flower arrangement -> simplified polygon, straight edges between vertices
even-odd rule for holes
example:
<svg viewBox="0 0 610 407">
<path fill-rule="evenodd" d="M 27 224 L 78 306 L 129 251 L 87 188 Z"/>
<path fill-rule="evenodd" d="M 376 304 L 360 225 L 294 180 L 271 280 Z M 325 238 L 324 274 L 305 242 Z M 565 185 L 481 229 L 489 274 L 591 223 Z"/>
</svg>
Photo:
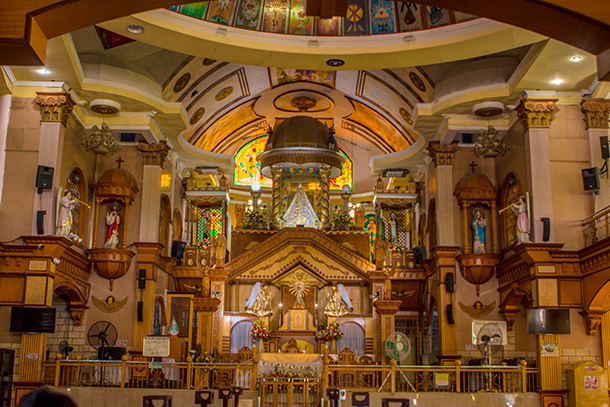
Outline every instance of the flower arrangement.
<svg viewBox="0 0 610 407">
<path fill-rule="evenodd" d="M 349 212 L 344 210 L 337 209 L 333 214 L 330 220 L 331 225 L 334 226 L 345 226 L 350 225 L 350 227 L 353 223 L 352 219 Z"/>
<path fill-rule="evenodd" d="M 392 253 L 403 253 L 407 251 L 407 250 L 404 246 L 400 245 L 397 241 L 391 241 L 388 246 L 388 250 Z"/>
<path fill-rule="evenodd" d="M 268 219 L 266 211 L 264 207 L 258 207 L 260 208 L 249 210 L 244 216 L 243 225 L 244 229 L 261 228 L 267 225 Z"/>
<path fill-rule="evenodd" d="M 210 364 L 215 362 L 214 357 L 211 353 L 205 352 L 203 352 L 199 357 L 197 360 L 198 363 L 203 363 Z"/>
<path fill-rule="evenodd" d="M 198 243 L 197 248 L 205 252 L 207 252 L 210 250 L 211 246 L 211 238 L 207 237 L 209 238 L 204 238 Z"/>
<path fill-rule="evenodd" d="M 341 329 L 339 323 L 335 320 L 330 323 L 327 327 L 320 332 L 319 337 L 320 338 L 326 340 L 326 341 L 334 339 L 337 339 L 344 335 L 344 334 Z"/>
<path fill-rule="evenodd" d="M 255 321 L 253 325 L 251 330 L 251 334 L 254 339 L 261 339 L 266 340 L 269 338 L 269 334 L 266 328 L 263 323 L 263 321 L 259 319 L 259 320 Z"/>
<path fill-rule="evenodd" d="M 266 378 L 291 379 L 295 378 L 299 379 L 314 378 L 316 376 L 312 370 L 308 368 L 302 370 L 282 369 L 276 366 L 273 371 L 267 372 L 262 376 Z"/>
</svg>

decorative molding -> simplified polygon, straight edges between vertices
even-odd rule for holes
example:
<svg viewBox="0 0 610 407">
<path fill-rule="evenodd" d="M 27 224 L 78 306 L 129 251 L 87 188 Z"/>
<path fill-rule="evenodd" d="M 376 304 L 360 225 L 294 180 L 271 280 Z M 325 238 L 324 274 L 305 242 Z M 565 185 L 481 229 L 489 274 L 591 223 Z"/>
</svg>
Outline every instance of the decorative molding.
<svg viewBox="0 0 610 407">
<path fill-rule="evenodd" d="M 578 313 L 582 316 L 585 329 L 587 335 L 591 336 L 596 335 L 597 329 L 600 325 L 602 316 L 606 311 L 597 311 L 585 310 Z"/>
<path fill-rule="evenodd" d="M 610 100 L 602 99 L 588 99 L 584 98 L 581 103 L 581 111 L 584 116 L 583 120 L 585 121 L 586 129 L 593 128 L 608 129 L 608 118 L 610 111 Z"/>
<path fill-rule="evenodd" d="M 83 325 L 87 307 L 70 307 L 69 310 L 71 316 L 74 322 L 75 327 L 76 326 L 81 326 Z"/>
<path fill-rule="evenodd" d="M 430 141 L 427 148 L 428 152 L 434 163 L 436 167 L 440 165 L 453 165 L 454 157 L 455 153 L 458 149 L 458 142 L 453 142 L 450 144 L 442 144 L 438 141 Z"/>
<path fill-rule="evenodd" d="M 168 154 L 171 149 L 167 144 L 167 140 L 162 140 L 157 144 L 152 145 L 142 141 L 138 145 L 138 150 L 141 151 L 144 159 L 144 165 L 157 165 L 163 168 L 164 161 Z"/>
<path fill-rule="evenodd" d="M 556 106 L 557 99 L 530 99 L 522 98 L 519 103 L 516 109 L 518 116 L 522 121 L 526 129 L 531 128 L 549 128 L 552 119 L 551 114 Z"/>
<path fill-rule="evenodd" d="M 55 93 L 37 92 L 37 97 L 35 98 L 35 102 L 40 105 L 41 122 L 60 122 L 65 126 L 75 104 L 69 93 L 63 92 Z"/>
<path fill-rule="evenodd" d="M 495 307 L 496 303 L 494 300 L 491 304 L 485 305 L 480 301 L 475 301 L 473 305 L 471 306 L 459 302 L 460 308 L 468 315 L 473 318 L 478 318 L 478 319 L 486 317 Z"/>
</svg>

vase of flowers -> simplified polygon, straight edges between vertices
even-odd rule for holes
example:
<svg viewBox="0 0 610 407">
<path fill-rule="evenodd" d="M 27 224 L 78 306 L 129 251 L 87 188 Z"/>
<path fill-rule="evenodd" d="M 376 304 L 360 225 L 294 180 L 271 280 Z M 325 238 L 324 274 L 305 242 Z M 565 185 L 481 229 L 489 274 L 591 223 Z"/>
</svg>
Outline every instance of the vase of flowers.
<svg viewBox="0 0 610 407">
<path fill-rule="evenodd" d="M 244 217 L 243 226 L 244 229 L 261 229 L 266 228 L 268 223 L 268 219 L 265 206 L 259 208 L 253 209 L 247 212 Z"/>
<path fill-rule="evenodd" d="M 353 225 L 353 221 L 348 211 L 343 210 L 339 209 L 336 209 L 331 218 L 330 221 L 331 226 L 336 230 L 345 230 Z"/>
<path fill-rule="evenodd" d="M 329 345 L 329 352 L 333 354 L 337 354 L 337 340 L 344 335 L 338 322 L 336 320 L 329 323 L 328 326 L 319 333 L 319 338 L 325 340 Z"/>
<path fill-rule="evenodd" d="M 208 238 L 204 238 L 201 240 L 199 242 L 197 246 L 198 249 L 204 252 L 209 252 L 210 250 L 211 244 L 211 240 L 208 236 Z"/>
<path fill-rule="evenodd" d="M 251 331 L 251 335 L 257 344 L 258 351 L 260 352 L 264 351 L 264 341 L 269 338 L 269 334 L 265 326 L 263 321 L 259 319 L 253 323 Z"/>
</svg>

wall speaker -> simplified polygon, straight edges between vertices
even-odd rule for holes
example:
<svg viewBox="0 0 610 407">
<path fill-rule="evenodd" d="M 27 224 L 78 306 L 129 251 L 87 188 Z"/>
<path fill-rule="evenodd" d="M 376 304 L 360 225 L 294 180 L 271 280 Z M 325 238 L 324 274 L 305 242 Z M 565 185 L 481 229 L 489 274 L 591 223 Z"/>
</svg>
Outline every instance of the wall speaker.
<svg viewBox="0 0 610 407">
<path fill-rule="evenodd" d="M 413 248 L 414 259 L 415 259 L 416 264 L 418 264 L 423 260 L 427 258 L 427 254 L 425 246 L 421 245 L 423 246 L 418 246 Z"/>
<path fill-rule="evenodd" d="M 610 148 L 609 143 L 608 136 L 602 136 L 601 138 L 600 136 L 601 151 L 602 159 L 606 159 L 610 158 Z"/>
<path fill-rule="evenodd" d="M 546 217 L 544 217 L 540 219 L 543 223 L 543 240 L 544 242 L 548 242 L 550 238 L 550 230 L 551 226 L 550 222 L 550 218 Z"/>
<path fill-rule="evenodd" d="M 454 318 L 453 315 L 453 306 L 452 304 L 448 304 L 446 307 L 446 315 L 448 324 L 452 325 L 455 324 Z"/>
<path fill-rule="evenodd" d="M 38 235 L 43 235 L 44 233 L 44 218 L 46 214 L 46 210 L 38 210 L 36 219 L 37 231 Z"/>
<path fill-rule="evenodd" d="M 53 179 L 54 167 L 39 166 L 38 167 L 36 181 L 36 186 L 39 190 L 46 189 L 52 189 Z"/>
<path fill-rule="evenodd" d="M 454 273 L 450 272 L 448 274 L 447 272 L 445 279 L 446 291 L 450 293 L 453 293 L 454 291 Z"/>
<path fill-rule="evenodd" d="M 138 280 L 138 289 L 144 289 L 146 286 L 146 270 L 144 269 L 139 269 Z"/>
<path fill-rule="evenodd" d="M 181 241 L 173 241 L 172 246 L 171 257 L 178 259 L 183 259 L 186 243 Z"/>
<path fill-rule="evenodd" d="M 585 191 L 590 190 L 596 191 L 600 188 L 599 171 L 597 167 L 582 169 L 582 176 L 584 188 Z"/>
<path fill-rule="evenodd" d="M 143 322 L 143 302 L 141 301 L 140 300 L 137 304 L 137 321 L 139 322 Z"/>
</svg>

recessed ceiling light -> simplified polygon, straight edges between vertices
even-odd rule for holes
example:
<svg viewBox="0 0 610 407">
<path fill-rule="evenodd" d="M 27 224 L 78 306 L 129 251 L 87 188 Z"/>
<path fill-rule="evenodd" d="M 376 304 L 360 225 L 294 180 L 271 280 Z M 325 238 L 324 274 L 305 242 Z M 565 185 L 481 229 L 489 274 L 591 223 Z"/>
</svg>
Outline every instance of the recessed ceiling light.
<svg viewBox="0 0 610 407">
<path fill-rule="evenodd" d="M 576 62 L 578 62 L 582 60 L 582 57 L 578 55 L 576 55 L 571 58 L 571 61 Z"/>
<path fill-rule="evenodd" d="M 127 31 L 128 31 L 133 34 L 141 34 L 146 30 L 142 26 L 134 24 L 131 24 L 126 27 Z"/>
<path fill-rule="evenodd" d="M 551 81 L 551 83 L 555 85 L 559 85 L 564 82 L 563 81 L 563 80 L 558 78 Z"/>
<path fill-rule="evenodd" d="M 343 65 L 346 62 L 340 59 L 330 59 L 326 61 L 326 63 L 327 65 L 333 67 L 339 67 Z"/>
<path fill-rule="evenodd" d="M 46 75 L 50 74 L 50 70 L 49 72 L 46 68 L 42 68 L 38 70 L 38 73 L 42 75 Z"/>
</svg>

